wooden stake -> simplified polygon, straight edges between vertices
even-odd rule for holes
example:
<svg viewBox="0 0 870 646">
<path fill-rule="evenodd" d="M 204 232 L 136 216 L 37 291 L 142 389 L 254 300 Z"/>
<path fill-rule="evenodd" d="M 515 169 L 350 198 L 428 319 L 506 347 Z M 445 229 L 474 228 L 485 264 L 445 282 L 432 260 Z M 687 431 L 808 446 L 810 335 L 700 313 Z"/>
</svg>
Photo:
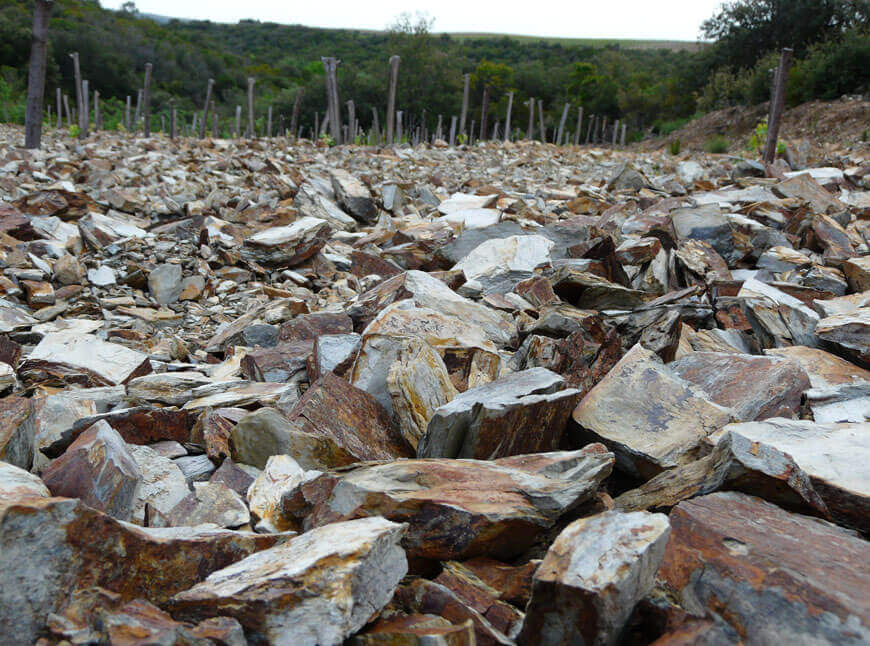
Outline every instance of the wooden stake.
<svg viewBox="0 0 870 646">
<path fill-rule="evenodd" d="M 379 122 L 379 118 L 378 113 L 376 107 L 372 106 L 372 111 L 373 119 L 372 124 L 372 129 L 374 137 L 374 142 L 377 146 L 381 141 L 381 136 Z"/>
<path fill-rule="evenodd" d="M 69 104 L 68 95 L 64 94 L 63 97 L 64 107 L 67 119 L 67 123 L 68 127 L 72 127 L 72 116 Z"/>
<path fill-rule="evenodd" d="M 236 106 L 235 125 L 235 134 L 234 132 L 236 138 L 242 138 L 241 129 L 241 121 L 242 107 L 239 105 Z"/>
<path fill-rule="evenodd" d="M 170 139 L 175 142 L 177 135 L 177 118 L 175 104 L 174 99 L 169 99 L 170 121 Z"/>
<path fill-rule="evenodd" d="M 767 139 L 764 154 L 764 161 L 771 165 L 776 158 L 778 138 L 781 125 L 781 119 L 784 108 L 786 88 L 793 50 L 785 47 L 782 51 L 773 85 L 768 122 Z"/>
<path fill-rule="evenodd" d="M 94 90 L 94 118 L 95 130 L 102 130 L 102 121 L 100 109 L 100 94 L 98 90 Z"/>
<path fill-rule="evenodd" d="M 443 138 L 442 130 L 443 116 L 439 113 L 435 135 L 435 140 L 442 140 Z"/>
<path fill-rule="evenodd" d="M 489 85 L 484 86 L 483 94 L 481 112 L 481 134 L 480 136 L 481 140 L 486 140 L 487 136 L 487 124 L 489 101 Z"/>
<path fill-rule="evenodd" d="M 458 120 L 457 116 L 453 115 L 451 118 L 451 122 L 449 138 L 449 144 L 451 147 L 456 145 L 456 131 Z"/>
<path fill-rule="evenodd" d="M 581 105 L 578 109 L 578 117 L 576 130 L 574 134 L 573 144 L 575 146 L 579 145 L 582 134 L 582 128 L 583 114 L 584 110 Z"/>
<path fill-rule="evenodd" d="M 530 141 L 534 139 L 534 121 L 535 101 L 532 96 L 527 102 L 529 109 L 529 122 L 528 129 L 526 135 L 526 139 Z"/>
<path fill-rule="evenodd" d="M 468 110 L 470 82 L 470 74 L 464 74 L 464 85 L 459 130 L 460 134 L 464 134 L 466 132 L 465 128 Z"/>
<path fill-rule="evenodd" d="M 570 103 L 566 103 L 563 109 L 563 112 L 560 121 L 557 137 L 557 145 L 561 146 L 563 142 L 564 131 L 565 125 L 570 107 Z"/>
<path fill-rule="evenodd" d="M 538 99 L 538 113 L 539 123 L 541 135 L 541 140 L 543 143 L 547 143 L 546 128 L 545 129 L 544 114 L 543 103 L 542 99 Z"/>
<path fill-rule="evenodd" d="M 84 125 L 82 132 L 86 138 L 90 125 L 89 93 L 89 84 L 88 80 L 82 80 L 82 102 L 83 100 L 82 109 L 83 113 L 80 118 L 80 122 Z"/>
<path fill-rule="evenodd" d="M 621 137 L 621 145 L 623 148 L 626 144 L 626 136 L 627 124 L 623 122 L 622 126 Z"/>
<path fill-rule="evenodd" d="M 615 148 L 617 144 L 620 125 L 620 121 L 618 119 L 614 125 L 613 135 L 612 140 L 612 148 Z"/>
<path fill-rule="evenodd" d="M 399 70 L 401 59 L 399 55 L 392 55 L 389 60 L 389 77 L 388 94 L 387 111 L 385 116 L 386 132 L 386 145 L 394 144 L 394 131 L 396 103 L 396 96 Z"/>
<path fill-rule="evenodd" d="M 252 77 L 248 77 L 248 119 L 247 134 L 249 138 L 256 138 L 254 122 L 254 91 L 255 79 Z"/>
<path fill-rule="evenodd" d="M 203 108 L 203 112 L 199 136 L 204 140 L 208 121 L 208 114 L 212 96 L 212 94 L 215 83 L 215 79 L 208 79 L 206 96 Z"/>
<path fill-rule="evenodd" d="M 63 110 L 62 97 L 62 91 L 59 86 L 56 90 L 57 116 L 56 121 L 56 129 L 59 130 L 62 128 L 62 114 Z"/>
<path fill-rule="evenodd" d="M 403 135 L 403 128 L 402 119 L 403 111 L 396 111 L 396 127 L 398 143 L 402 143 Z"/>
<path fill-rule="evenodd" d="M 337 82 L 337 70 L 341 61 L 333 57 L 322 57 L 321 59 L 324 65 L 328 104 L 328 109 L 330 132 L 334 142 L 337 145 L 342 143 L 342 136 L 339 93 Z"/>
<path fill-rule="evenodd" d="M 301 107 L 301 100 L 305 90 L 299 86 L 295 97 L 290 129 L 292 134 L 295 136 L 297 131 L 299 114 Z"/>
<path fill-rule="evenodd" d="M 266 137 L 271 139 L 272 135 L 272 120 L 273 108 L 269 104 L 267 112 L 267 124 Z"/>
<path fill-rule="evenodd" d="M 151 79 L 153 66 L 150 62 L 145 64 L 145 75 L 143 89 L 143 104 L 144 126 L 144 135 L 147 139 L 151 136 L 150 109 L 150 100 L 151 96 L 150 89 Z"/>
<path fill-rule="evenodd" d="M 83 117 L 82 83 L 79 56 L 78 52 L 74 52 L 70 55 L 73 60 L 74 72 L 74 78 L 76 93 L 76 109 L 78 117 L 79 135 L 79 139 L 84 137 L 85 128 L 82 123 Z"/>
<path fill-rule="evenodd" d="M 508 94 L 508 103 L 506 116 L 505 129 L 505 136 L 504 138 L 505 142 L 510 141 L 510 135 L 511 117 L 513 100 L 514 96 L 514 92 L 510 91 Z"/>
<path fill-rule="evenodd" d="M 594 114 L 590 116 L 585 143 L 587 145 L 591 144 L 591 140 L 593 129 L 594 129 L 597 117 Z"/>
<path fill-rule="evenodd" d="M 137 93 L 137 102 L 134 119 L 133 131 L 137 131 L 139 126 L 141 115 L 141 109 L 143 97 L 143 90 L 139 89 Z"/>
<path fill-rule="evenodd" d="M 218 138 L 220 134 L 219 129 L 219 119 L 216 108 L 215 102 L 213 99 L 211 108 L 213 125 L 212 126 L 212 135 L 214 139 Z"/>
<path fill-rule="evenodd" d="M 355 129 L 355 123 L 356 119 L 355 110 L 355 105 L 353 100 L 348 100 L 346 104 L 348 111 L 348 128 L 349 132 L 348 136 L 349 138 L 347 143 L 355 143 L 356 134 Z"/>
</svg>

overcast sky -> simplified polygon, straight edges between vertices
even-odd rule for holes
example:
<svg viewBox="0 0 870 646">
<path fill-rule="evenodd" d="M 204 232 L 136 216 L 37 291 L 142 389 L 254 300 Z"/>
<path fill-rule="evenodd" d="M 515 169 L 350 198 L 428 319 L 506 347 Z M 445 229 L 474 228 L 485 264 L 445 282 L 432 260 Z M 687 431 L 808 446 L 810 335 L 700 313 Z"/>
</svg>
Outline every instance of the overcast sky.
<svg viewBox="0 0 870 646">
<path fill-rule="evenodd" d="M 341 0 L 304 2 L 279 0 L 137 0 L 136 5 L 141 12 L 184 18 L 206 19 L 223 22 L 234 22 L 247 18 L 290 24 L 301 24 L 311 26 L 383 30 L 392 23 L 397 15 L 404 11 L 425 10 L 435 21 L 433 32 L 483 32 L 583 38 L 611 38 L 693 40 L 698 39 L 701 22 L 712 15 L 723 0 L 510 0 L 506 3 L 459 0 L 442 0 L 429 4 L 414 5 L 400 0 Z M 117 9 L 123 4 L 123 0 L 102 0 L 102 6 Z"/>
</svg>

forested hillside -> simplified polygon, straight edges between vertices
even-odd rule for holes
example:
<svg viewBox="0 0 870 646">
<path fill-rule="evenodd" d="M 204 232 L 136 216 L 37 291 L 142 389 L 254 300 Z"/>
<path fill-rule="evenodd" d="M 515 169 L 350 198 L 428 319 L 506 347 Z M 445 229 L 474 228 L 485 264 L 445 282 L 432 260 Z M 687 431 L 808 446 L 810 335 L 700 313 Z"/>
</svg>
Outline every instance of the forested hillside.
<svg viewBox="0 0 870 646">
<path fill-rule="evenodd" d="M 204 99 L 207 78 L 214 78 L 218 110 L 227 129 L 236 105 L 243 105 L 248 76 L 256 77 L 256 113 L 262 117 L 271 104 L 277 125 L 284 116 L 288 122 L 298 90 L 304 90 L 300 123 L 310 124 L 326 105 L 321 55 L 341 58 L 339 85 L 342 100 L 354 99 L 363 128 L 369 124 L 373 107 L 383 112 L 386 102 L 387 62 L 392 53 L 402 56 L 397 107 L 417 122 L 424 117 L 431 130 L 440 114 L 447 120 L 460 110 L 463 73 L 472 73 L 472 115 L 479 111 L 483 85 L 491 86 L 491 121 L 505 117 L 507 90 L 515 90 L 515 126 L 524 127 L 527 113 L 522 104 L 531 96 L 543 101 L 548 128 L 555 126 L 565 102 L 584 106 L 587 113 L 622 119 L 636 137 L 652 129 L 665 132 L 698 112 L 730 105 L 764 101 L 768 93 L 771 58 L 778 47 L 791 44 L 799 50 L 789 85 L 789 103 L 867 91 L 870 84 L 870 40 L 866 31 L 870 14 L 866 0 L 796 0 L 785 18 L 771 11 L 736 17 L 723 12 L 704 25 L 705 35 L 715 42 L 692 51 L 658 48 L 621 47 L 618 43 L 595 46 L 558 41 L 484 37 L 433 35 L 426 20 L 402 16 L 385 32 L 322 29 L 246 21 L 231 25 L 202 21 L 159 21 L 139 15 L 132 5 L 119 12 L 104 10 L 96 0 L 57 0 L 51 21 L 47 98 L 52 103 L 56 86 L 73 95 L 71 52 L 80 52 L 83 75 L 102 95 L 105 126 L 117 128 L 126 95 L 136 97 L 146 61 L 154 63 L 155 90 L 151 108 L 156 115 L 166 114 L 171 97 L 187 121 Z M 3 119 L 22 122 L 32 4 L 27 0 L 1 0 L 0 5 L 0 99 Z M 782 4 L 769 0 L 747 0 L 738 4 L 770 9 Z"/>
</svg>

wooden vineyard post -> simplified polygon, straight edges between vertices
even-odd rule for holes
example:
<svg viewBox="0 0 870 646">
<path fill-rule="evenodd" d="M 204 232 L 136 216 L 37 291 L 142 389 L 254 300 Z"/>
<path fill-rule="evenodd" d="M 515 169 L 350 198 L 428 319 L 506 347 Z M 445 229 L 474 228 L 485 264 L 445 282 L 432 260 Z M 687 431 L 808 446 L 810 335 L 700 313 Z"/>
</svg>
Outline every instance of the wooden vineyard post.
<svg viewBox="0 0 870 646">
<path fill-rule="evenodd" d="M 140 120 L 141 116 L 142 100 L 143 96 L 143 90 L 139 89 L 137 93 L 137 103 L 134 117 L 134 121 L 132 130 L 134 131 L 138 130 Z"/>
<path fill-rule="evenodd" d="M 147 138 L 151 136 L 150 109 L 150 86 L 153 67 L 151 63 L 145 63 L 145 75 L 143 89 L 143 98 L 144 136 Z"/>
<path fill-rule="evenodd" d="M 94 90 L 94 122 L 95 130 L 102 130 L 102 120 L 100 108 L 100 94 L 98 90 Z"/>
<path fill-rule="evenodd" d="M 582 130 L 583 114 L 584 110 L 581 105 L 578 109 L 578 117 L 576 130 L 574 136 L 573 142 L 574 146 L 580 145 L 580 139 L 582 135 Z"/>
<path fill-rule="evenodd" d="M 174 99 L 170 99 L 169 103 L 170 115 L 170 139 L 175 142 L 177 135 L 177 118 Z"/>
<path fill-rule="evenodd" d="M 618 140 L 618 135 L 620 127 L 620 122 L 621 121 L 617 120 L 614 125 L 613 135 L 612 140 L 612 148 L 616 147 Z"/>
<path fill-rule="evenodd" d="M 470 78 L 470 74 L 464 74 L 464 85 L 460 120 L 459 127 L 459 133 L 462 134 L 466 132 L 465 128 L 466 124 L 468 109 Z"/>
<path fill-rule="evenodd" d="M 456 130 L 458 121 L 458 117 L 454 114 L 451 118 L 451 122 L 449 138 L 449 144 L 451 147 L 455 146 L 456 140 Z"/>
<path fill-rule="evenodd" d="M 372 132 L 374 139 L 374 144 L 378 146 L 381 142 L 381 136 L 379 120 L 378 112 L 376 107 L 372 106 Z"/>
<path fill-rule="evenodd" d="M 570 108 L 570 103 L 566 103 L 564 107 L 559 126 L 558 131 L 556 145 L 561 146 L 563 142 L 564 130 L 567 118 Z"/>
<path fill-rule="evenodd" d="M 269 105 L 267 110 L 267 114 L 266 137 L 271 139 L 272 135 L 272 121 L 273 109 L 271 105 Z"/>
<path fill-rule="evenodd" d="M 510 140 L 510 133 L 511 117 L 514 92 L 510 91 L 508 94 L 508 103 L 506 116 L 504 141 L 507 142 Z"/>
<path fill-rule="evenodd" d="M 295 97 L 293 110 L 291 118 L 291 125 L 290 127 L 291 135 L 295 137 L 298 124 L 298 120 L 301 107 L 301 101 L 304 91 L 301 87 L 297 89 L 296 97 Z"/>
<path fill-rule="evenodd" d="M 124 126 L 126 131 L 130 133 L 131 123 L 131 98 L 128 94 L 126 97 L 125 109 Z"/>
<path fill-rule="evenodd" d="M 62 125 L 62 113 L 63 109 L 62 98 L 62 91 L 59 86 L 56 91 L 57 116 L 56 123 L 56 129 L 61 129 Z"/>
<path fill-rule="evenodd" d="M 209 109 L 212 97 L 212 94 L 215 83 L 215 79 L 208 79 L 207 86 L 206 98 L 204 103 L 202 119 L 200 126 L 200 130 L 199 137 L 204 140 L 207 127 Z"/>
<path fill-rule="evenodd" d="M 529 122 L 528 129 L 526 135 L 526 139 L 530 141 L 533 140 L 534 134 L 534 116 L 535 102 L 534 97 L 530 97 L 528 101 L 529 109 Z"/>
<path fill-rule="evenodd" d="M 403 111 L 396 111 L 396 128 L 398 143 L 402 143 L 403 135 L 403 128 L 402 119 Z"/>
<path fill-rule="evenodd" d="M 80 117 L 80 123 L 83 124 L 82 133 L 86 138 L 90 125 L 89 93 L 89 80 L 82 80 L 82 113 Z"/>
<path fill-rule="evenodd" d="M 69 106 L 69 102 L 68 95 L 64 94 L 63 96 L 64 108 L 66 114 L 67 122 L 68 127 L 72 127 L 72 114 Z"/>
<path fill-rule="evenodd" d="M 213 124 L 212 129 L 212 135 L 215 140 L 219 137 L 219 120 L 214 100 L 212 100 L 211 113 L 212 111 L 212 120 Z"/>
<path fill-rule="evenodd" d="M 542 99 L 538 99 L 538 114 L 539 124 L 541 135 L 541 139 L 542 143 L 547 143 L 546 130 L 545 126 L 544 117 L 543 103 Z"/>
<path fill-rule="evenodd" d="M 487 125 L 489 101 L 489 91 L 490 89 L 488 85 L 484 85 L 481 112 L 481 121 L 480 138 L 482 141 L 487 139 Z"/>
<path fill-rule="evenodd" d="M 592 135 L 595 125 L 598 116 L 594 115 L 590 115 L 589 124 L 587 129 L 587 133 L 585 143 L 587 145 L 591 144 Z"/>
<path fill-rule="evenodd" d="M 399 68 L 400 67 L 401 57 L 397 55 L 392 55 L 389 60 L 389 79 L 388 92 L 387 111 L 385 116 L 386 138 L 385 144 L 389 145 L 394 143 L 394 126 L 396 122 L 395 116 L 396 104 L 396 98 Z"/>
<path fill-rule="evenodd" d="M 254 90 L 255 80 L 252 76 L 247 79 L 248 85 L 248 117 L 247 136 L 250 138 L 256 138 L 254 122 Z"/>
<path fill-rule="evenodd" d="M 778 139 L 785 99 L 785 93 L 793 50 L 785 47 L 782 51 L 773 86 L 768 121 L 767 137 L 764 155 L 764 161 L 769 164 L 773 163 L 776 156 Z"/>
<path fill-rule="evenodd" d="M 242 107 L 239 105 L 236 106 L 235 121 L 235 138 L 241 138 L 241 121 Z"/>
<path fill-rule="evenodd" d="M 355 143 L 356 132 L 355 131 L 355 123 L 356 119 L 355 110 L 355 104 L 353 100 L 348 100 L 346 104 L 348 111 L 348 139 L 347 143 Z"/>
<path fill-rule="evenodd" d="M 321 59 L 324 65 L 328 104 L 328 112 L 330 132 L 334 142 L 337 145 L 342 143 L 342 135 L 340 109 L 339 95 L 337 81 L 337 69 L 340 63 L 339 59 L 332 57 L 322 57 Z"/>
<path fill-rule="evenodd" d="M 626 144 L 626 136 L 627 124 L 623 122 L 622 126 L 621 135 L 621 145 L 623 148 Z"/>
</svg>

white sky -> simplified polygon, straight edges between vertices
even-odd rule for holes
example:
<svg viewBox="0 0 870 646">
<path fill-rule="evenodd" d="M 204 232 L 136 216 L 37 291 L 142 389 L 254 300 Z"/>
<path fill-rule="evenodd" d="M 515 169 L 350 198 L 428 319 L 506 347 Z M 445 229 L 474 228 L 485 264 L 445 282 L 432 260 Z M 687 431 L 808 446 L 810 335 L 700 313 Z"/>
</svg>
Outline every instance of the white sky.
<svg viewBox="0 0 870 646">
<path fill-rule="evenodd" d="M 697 40 L 701 22 L 710 17 L 721 4 L 722 0 L 510 0 L 508 4 L 467 0 L 440 0 L 436 3 L 415 5 L 399 0 L 339 0 L 306 2 L 277 0 L 136 0 L 137 8 L 142 12 L 182 18 L 207 19 L 220 22 L 234 22 L 247 18 L 281 23 L 313 26 L 383 30 L 392 23 L 397 15 L 405 11 L 425 11 L 435 20 L 433 32 L 484 32 L 564 37 Z M 101 0 L 102 7 L 117 9 L 123 4 L 123 0 Z"/>
</svg>

